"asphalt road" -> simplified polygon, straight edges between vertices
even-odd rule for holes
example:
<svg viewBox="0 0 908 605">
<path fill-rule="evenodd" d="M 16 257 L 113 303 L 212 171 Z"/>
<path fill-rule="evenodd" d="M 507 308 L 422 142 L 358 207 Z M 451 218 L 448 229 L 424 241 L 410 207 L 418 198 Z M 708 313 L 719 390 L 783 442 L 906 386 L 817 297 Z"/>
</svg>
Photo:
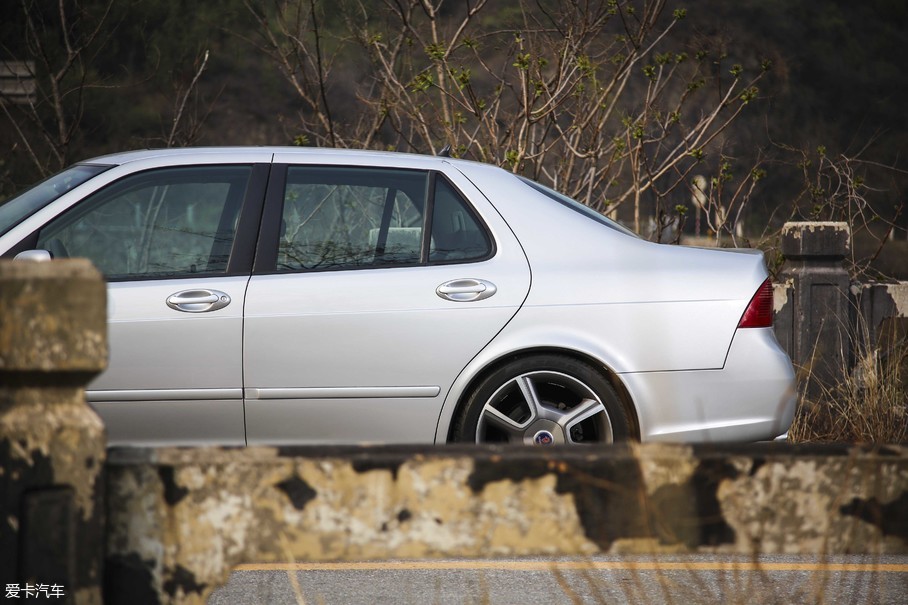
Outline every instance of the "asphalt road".
<svg viewBox="0 0 908 605">
<path fill-rule="evenodd" d="M 891 557 L 850 556 L 826 557 L 764 556 L 758 557 L 641 555 L 632 557 L 602 557 L 582 559 L 508 559 L 409 561 L 318 564 L 249 564 L 234 570 L 227 585 L 217 590 L 208 601 L 209 605 L 262 604 L 352 605 L 361 604 L 537 604 L 662 603 L 683 605 L 716 604 L 816 604 L 905 605 L 908 601 L 908 556 Z"/>
</svg>

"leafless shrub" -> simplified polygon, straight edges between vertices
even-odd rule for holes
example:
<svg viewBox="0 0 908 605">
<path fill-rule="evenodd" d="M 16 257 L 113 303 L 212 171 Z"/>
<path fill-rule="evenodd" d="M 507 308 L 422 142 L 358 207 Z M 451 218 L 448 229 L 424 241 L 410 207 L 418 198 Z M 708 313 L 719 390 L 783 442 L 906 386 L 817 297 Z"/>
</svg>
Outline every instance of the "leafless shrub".
<svg viewBox="0 0 908 605">
<path fill-rule="evenodd" d="M 195 72 L 190 82 L 184 84 L 176 83 L 173 113 L 170 130 L 164 142 L 166 147 L 175 147 L 188 146 L 194 143 L 200 135 L 200 131 L 212 109 L 214 102 L 210 103 L 201 111 L 199 107 L 201 102 L 198 84 L 208 65 L 210 51 L 206 50 L 197 57 L 195 64 Z"/>
<path fill-rule="evenodd" d="M 75 138 L 81 134 L 81 123 L 85 108 L 85 94 L 89 89 L 104 86 L 93 74 L 91 64 L 102 50 L 114 27 L 109 23 L 113 0 L 109 0 L 94 11 L 88 10 L 78 2 L 66 7 L 62 1 L 57 5 L 42 5 L 24 0 L 20 0 L 25 26 L 25 39 L 27 56 L 34 59 L 34 73 L 29 74 L 36 84 L 34 95 L 19 103 L 4 103 L 0 98 L 0 112 L 16 133 L 16 138 L 37 171 L 45 177 L 67 165 L 70 161 L 69 152 Z"/>
<path fill-rule="evenodd" d="M 828 221 L 845 221 L 851 227 L 852 245 L 846 266 L 854 278 L 869 277 L 886 277 L 871 267 L 891 240 L 904 207 L 904 202 L 894 205 L 886 203 L 898 194 L 882 185 L 890 179 L 904 178 L 908 172 L 895 167 L 864 160 L 862 155 L 874 142 L 870 142 L 855 154 L 840 153 L 832 156 L 822 144 L 814 150 L 797 149 L 784 145 L 778 146 L 787 156 L 795 158 L 793 162 L 802 180 L 801 192 L 791 206 L 792 217 L 799 220 Z"/>
<path fill-rule="evenodd" d="M 694 175 L 712 174 L 706 200 L 713 232 L 730 231 L 759 176 L 759 171 L 733 178 L 730 157 L 722 154 L 723 132 L 759 96 L 758 85 L 770 63 L 745 67 L 701 48 L 682 48 L 670 34 L 683 25 L 686 9 L 669 10 L 664 0 L 627 0 L 597 3 L 570 2 L 546 3 L 523 1 L 505 11 L 484 0 L 466 4 L 420 0 L 340 0 L 327 9 L 322 3 L 285 0 L 246 0 L 247 8 L 259 24 L 259 37 L 250 41 L 273 61 L 298 95 L 300 104 L 297 143 L 317 146 L 380 148 L 435 153 L 447 145 L 453 155 L 500 165 L 548 184 L 604 213 L 622 213 L 638 232 L 644 232 L 646 215 L 653 217 L 655 238 L 687 212 L 686 206 L 672 201 L 691 199 Z"/>
</svg>

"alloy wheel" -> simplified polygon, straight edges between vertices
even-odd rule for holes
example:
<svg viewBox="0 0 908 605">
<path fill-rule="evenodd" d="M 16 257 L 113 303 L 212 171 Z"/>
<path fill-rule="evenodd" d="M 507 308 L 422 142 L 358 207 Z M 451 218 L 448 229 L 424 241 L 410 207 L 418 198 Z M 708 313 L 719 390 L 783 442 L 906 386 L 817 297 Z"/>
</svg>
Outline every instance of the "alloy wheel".
<svg viewBox="0 0 908 605">
<path fill-rule="evenodd" d="M 543 446 L 562 444 L 577 445 L 599 443 L 609 443 L 614 440 L 612 426 L 606 407 L 592 388 L 580 380 L 567 374 L 551 371 L 534 371 L 521 374 L 505 382 L 484 404 L 479 416 L 475 439 L 479 443 L 509 442 Z"/>
</svg>

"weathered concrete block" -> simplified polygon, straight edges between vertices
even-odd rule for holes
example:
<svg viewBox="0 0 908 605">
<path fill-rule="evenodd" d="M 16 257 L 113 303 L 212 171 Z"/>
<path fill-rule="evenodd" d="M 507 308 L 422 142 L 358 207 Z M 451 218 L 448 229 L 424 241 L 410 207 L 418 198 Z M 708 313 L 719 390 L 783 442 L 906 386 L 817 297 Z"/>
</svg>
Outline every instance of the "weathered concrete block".
<svg viewBox="0 0 908 605">
<path fill-rule="evenodd" d="M 89 261 L 81 258 L 47 263 L 0 260 L 0 351 L 0 369 L 5 385 L 11 380 L 28 380 L 45 385 L 56 380 L 80 381 L 93 376 L 106 367 L 107 360 L 106 291 L 102 278 Z"/>
<path fill-rule="evenodd" d="M 473 446 L 434 448 L 316 448 L 228 450 L 125 450 L 113 452 L 109 464 L 108 596 L 111 603 L 204 603 L 212 589 L 226 580 L 232 567 L 242 562 L 305 562 L 391 558 L 471 557 L 649 552 L 817 553 L 908 553 L 908 449 L 895 447 L 872 450 L 831 446 L 811 447 L 771 444 L 719 447 L 650 444 L 594 448 L 540 448 Z"/>
<path fill-rule="evenodd" d="M 850 251 L 851 245 L 851 231 L 849 225 L 844 222 L 791 222 L 784 225 L 781 234 L 781 252 L 785 258 L 796 260 L 808 258 L 844 259 Z"/>
<path fill-rule="evenodd" d="M 795 321 L 793 297 L 794 293 L 793 278 L 773 284 L 774 304 L 774 316 L 773 327 L 777 340 L 785 351 L 791 356 L 794 346 Z"/>
<path fill-rule="evenodd" d="M 908 336 L 908 281 L 892 284 L 864 284 L 857 288 L 857 306 L 860 312 L 860 324 L 856 330 L 862 338 L 865 350 L 871 350 L 881 347 L 888 348 Z"/>
<path fill-rule="evenodd" d="M 69 603 L 101 603 L 103 509 L 101 473 L 105 458 L 104 425 L 85 401 L 83 390 L 88 381 L 107 366 L 106 285 L 98 272 L 85 259 L 43 263 L 0 260 L 0 570 L 4 583 L 39 583 L 60 585 Z"/>
</svg>

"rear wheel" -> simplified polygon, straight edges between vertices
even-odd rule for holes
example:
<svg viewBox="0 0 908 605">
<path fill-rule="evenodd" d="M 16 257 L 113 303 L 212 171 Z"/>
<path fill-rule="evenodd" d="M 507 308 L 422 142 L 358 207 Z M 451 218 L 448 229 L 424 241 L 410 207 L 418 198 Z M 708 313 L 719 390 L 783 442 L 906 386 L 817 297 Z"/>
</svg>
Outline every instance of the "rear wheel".
<svg viewBox="0 0 908 605">
<path fill-rule="evenodd" d="M 454 441 L 485 443 L 511 443 L 537 445 L 584 445 L 627 440 L 630 436 L 630 423 L 625 409 L 612 386 L 602 374 L 589 364 L 561 355 L 537 355 L 513 361 L 492 372 L 473 391 L 455 422 L 452 436 Z"/>
</svg>

